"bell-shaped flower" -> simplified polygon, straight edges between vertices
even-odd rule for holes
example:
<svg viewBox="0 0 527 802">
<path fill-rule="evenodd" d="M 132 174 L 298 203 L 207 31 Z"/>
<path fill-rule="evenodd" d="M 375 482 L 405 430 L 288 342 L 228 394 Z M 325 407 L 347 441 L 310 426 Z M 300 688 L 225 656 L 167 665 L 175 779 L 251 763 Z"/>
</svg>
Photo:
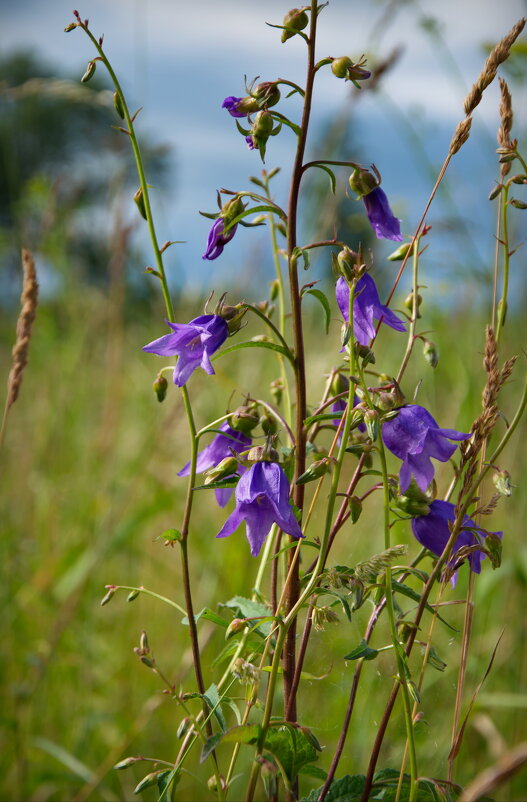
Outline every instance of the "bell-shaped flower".
<svg viewBox="0 0 527 802">
<path fill-rule="evenodd" d="M 385 305 L 381 303 L 374 280 L 366 273 L 360 278 L 355 286 L 353 304 L 353 320 L 354 336 L 360 345 L 367 345 L 375 336 L 374 320 L 378 321 L 382 318 L 383 323 L 398 331 L 405 331 L 406 327 L 402 320 Z M 340 277 L 336 284 L 336 297 L 339 308 L 345 321 L 349 323 L 349 307 L 350 289 L 344 278 Z"/>
<path fill-rule="evenodd" d="M 208 260 L 213 260 L 219 257 L 223 251 L 224 247 L 234 236 L 237 227 L 237 223 L 233 226 L 224 234 L 225 224 L 225 219 L 222 217 L 218 217 L 210 229 L 208 237 L 206 251 L 201 258 Z"/>
<path fill-rule="evenodd" d="M 440 500 L 434 500 L 430 505 L 430 512 L 426 515 L 417 517 L 412 519 L 412 531 L 419 543 L 437 556 L 441 555 L 447 544 L 451 534 L 449 524 L 455 522 L 455 507 L 452 503 Z M 452 567 L 456 565 L 456 552 L 463 547 L 471 547 L 478 546 L 487 536 L 488 532 L 476 525 L 472 519 L 465 515 L 462 528 L 454 544 L 449 564 Z M 481 570 L 481 561 L 486 556 L 482 550 L 476 549 L 469 554 L 468 559 L 471 571 L 479 574 Z M 496 532 L 492 534 L 502 537 L 502 532 Z M 455 574 L 452 581 L 455 585 Z"/>
<path fill-rule="evenodd" d="M 233 452 L 240 453 L 250 448 L 252 444 L 252 438 L 240 431 L 234 429 L 224 420 L 218 428 L 225 434 L 217 434 L 210 443 L 198 455 L 196 465 L 196 473 L 201 474 L 218 465 L 225 459 L 232 456 Z M 220 488 L 215 490 L 216 499 L 221 508 L 226 505 L 232 493 L 232 488 Z M 181 477 L 188 476 L 190 472 L 190 461 L 176 474 Z M 243 466 L 239 466 L 238 472 L 244 472 Z"/>
<path fill-rule="evenodd" d="M 273 524 L 277 524 L 281 530 L 295 538 L 303 537 L 301 530 L 289 501 L 290 489 L 288 480 L 281 466 L 275 462 L 261 461 L 254 464 L 242 476 L 235 489 L 236 506 L 218 534 L 218 538 L 226 537 L 232 534 L 242 522 L 246 522 L 246 532 L 252 556 L 257 556 Z"/>
<path fill-rule="evenodd" d="M 386 195 L 382 188 L 377 187 L 370 192 L 362 196 L 368 218 L 377 238 L 383 238 L 395 241 L 402 241 L 399 219 L 395 217 L 391 209 Z"/>
<path fill-rule="evenodd" d="M 231 116 L 237 118 L 241 118 L 247 116 L 248 112 L 247 110 L 244 110 L 244 102 L 247 98 L 241 98 L 233 96 L 230 96 L 225 98 L 222 104 L 222 108 L 225 108 Z"/>
<path fill-rule="evenodd" d="M 458 446 L 448 440 L 462 441 L 468 439 L 472 435 L 451 429 L 440 429 L 432 416 L 425 408 L 417 405 L 408 405 L 400 408 L 396 417 L 389 419 L 383 424 L 382 433 L 384 443 L 393 454 L 403 461 L 399 474 L 400 486 L 403 493 L 409 486 L 413 475 L 419 488 L 424 492 L 434 478 L 434 468 L 431 462 L 431 458 L 444 462 L 449 461 Z"/>
<path fill-rule="evenodd" d="M 208 375 L 215 373 L 209 358 L 223 343 L 228 335 L 228 325 L 220 315 L 203 315 L 194 319 L 187 324 L 177 324 L 166 321 L 172 332 L 159 338 L 144 346 L 142 350 L 165 357 L 178 356 L 178 360 L 173 373 L 173 382 L 180 387 L 185 384 L 194 370 L 200 366 Z"/>
</svg>

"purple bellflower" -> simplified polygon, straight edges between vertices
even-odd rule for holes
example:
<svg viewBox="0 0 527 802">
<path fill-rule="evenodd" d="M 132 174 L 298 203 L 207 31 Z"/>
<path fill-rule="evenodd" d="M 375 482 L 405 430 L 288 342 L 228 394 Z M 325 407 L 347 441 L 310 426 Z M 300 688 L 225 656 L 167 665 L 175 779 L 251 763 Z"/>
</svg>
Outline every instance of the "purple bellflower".
<svg viewBox="0 0 527 802">
<path fill-rule="evenodd" d="M 444 462 L 448 461 L 458 447 L 447 440 L 464 441 L 472 436 L 452 429 L 440 429 L 432 416 L 425 408 L 417 405 L 408 405 L 400 408 L 396 417 L 386 421 L 382 428 L 383 441 L 389 450 L 403 461 L 399 476 L 402 493 L 409 487 L 413 475 L 419 487 L 424 493 L 434 477 L 434 469 L 430 458 Z"/>
<path fill-rule="evenodd" d="M 227 420 L 218 427 L 225 434 L 217 434 L 208 446 L 198 454 L 196 466 L 196 473 L 200 474 L 218 465 L 224 459 L 232 456 L 234 452 L 239 453 L 250 448 L 252 444 L 252 438 L 240 431 L 232 429 Z M 215 490 L 216 499 L 221 508 L 226 505 L 232 493 L 232 488 L 220 488 Z M 190 472 L 190 461 L 176 474 L 181 477 L 188 476 Z M 240 465 L 238 471 L 242 473 L 246 469 Z"/>
<path fill-rule="evenodd" d="M 235 96 L 230 96 L 225 98 L 222 104 L 222 108 L 226 109 L 232 117 L 238 118 L 247 117 L 247 111 L 240 111 L 240 104 L 243 98 L 233 97 Z"/>
<path fill-rule="evenodd" d="M 223 217 L 218 217 L 210 229 L 208 237 L 206 250 L 201 259 L 213 260 L 219 257 L 223 251 L 224 247 L 233 237 L 237 228 L 237 224 L 231 227 L 226 234 L 224 233 L 225 221 Z"/>
<path fill-rule="evenodd" d="M 455 507 L 452 503 L 440 500 L 436 500 L 430 503 L 430 512 L 426 515 L 417 517 L 412 519 L 412 531 L 419 543 L 437 556 L 441 555 L 450 537 L 449 522 L 453 523 L 455 519 Z M 486 537 L 487 532 L 476 525 L 469 517 L 465 516 L 463 520 L 463 527 L 454 543 L 450 565 L 456 565 L 455 553 L 461 548 L 467 546 L 476 546 Z M 475 550 L 468 557 L 471 571 L 479 574 L 481 570 L 481 561 L 486 556 L 482 550 Z M 496 536 L 502 537 L 502 532 L 494 532 Z M 456 576 L 452 577 L 452 583 L 455 584 Z"/>
<path fill-rule="evenodd" d="M 289 483 L 283 470 L 278 463 L 264 461 L 255 463 L 242 476 L 235 489 L 236 506 L 216 537 L 221 538 L 231 535 L 244 520 L 247 528 L 247 537 L 252 555 L 257 557 L 273 523 L 275 522 L 283 531 L 295 538 L 303 537 L 300 527 L 295 517 L 289 501 Z"/>
<path fill-rule="evenodd" d="M 385 193 L 380 187 L 376 187 L 370 192 L 362 196 L 368 218 L 377 238 L 383 238 L 398 241 L 402 241 L 399 219 L 394 216 Z"/>
<path fill-rule="evenodd" d="M 157 339 L 143 347 L 144 351 L 166 357 L 178 355 L 178 359 L 173 375 L 173 381 L 177 386 L 182 387 L 196 368 L 200 367 L 208 374 L 215 373 L 209 358 L 223 343 L 228 335 L 228 326 L 224 319 L 217 315 L 203 315 L 194 319 L 187 324 L 177 324 L 166 321 L 172 332 Z"/>
<path fill-rule="evenodd" d="M 368 274 L 364 274 L 358 281 L 355 287 L 353 307 L 353 319 L 354 335 L 360 345 L 368 345 L 369 341 L 375 336 L 375 328 L 372 321 L 382 319 L 383 323 L 398 331 L 405 331 L 406 327 L 402 320 L 386 306 L 381 303 L 374 280 Z M 346 322 L 349 322 L 349 287 L 344 278 L 340 276 L 336 285 L 336 297 L 339 308 Z"/>
</svg>

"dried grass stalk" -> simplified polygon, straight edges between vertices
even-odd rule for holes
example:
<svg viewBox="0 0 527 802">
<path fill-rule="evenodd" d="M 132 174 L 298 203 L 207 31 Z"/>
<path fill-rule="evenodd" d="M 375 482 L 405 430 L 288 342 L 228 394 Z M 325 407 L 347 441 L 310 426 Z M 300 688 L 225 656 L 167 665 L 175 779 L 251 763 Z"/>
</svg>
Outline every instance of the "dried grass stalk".
<svg viewBox="0 0 527 802">
<path fill-rule="evenodd" d="M 35 264 L 31 252 L 26 249 L 22 249 L 23 284 L 21 296 L 21 308 L 16 327 L 16 340 L 12 352 L 12 364 L 7 383 L 7 395 L 4 412 L 3 431 L 7 414 L 17 399 L 19 394 L 25 368 L 28 361 L 28 353 L 32 330 L 32 326 L 35 319 L 38 299 L 38 285 Z"/>
<path fill-rule="evenodd" d="M 511 30 L 493 49 L 489 55 L 479 76 L 472 88 L 466 97 L 464 103 L 465 115 L 470 115 L 481 101 L 483 92 L 495 78 L 497 70 L 500 64 L 508 58 L 512 46 L 524 28 L 526 20 L 522 18 L 515 24 Z"/>
</svg>

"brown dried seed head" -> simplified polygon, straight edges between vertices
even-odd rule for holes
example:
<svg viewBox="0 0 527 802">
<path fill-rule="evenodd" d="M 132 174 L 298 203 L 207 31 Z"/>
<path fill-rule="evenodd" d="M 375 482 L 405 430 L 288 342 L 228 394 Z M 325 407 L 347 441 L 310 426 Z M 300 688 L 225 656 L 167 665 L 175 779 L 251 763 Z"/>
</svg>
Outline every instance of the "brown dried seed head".
<svg viewBox="0 0 527 802">
<path fill-rule="evenodd" d="M 472 120 L 469 116 L 457 124 L 449 149 L 450 154 L 453 155 L 459 151 L 462 146 L 469 138 Z"/>
<path fill-rule="evenodd" d="M 23 277 L 23 285 L 21 297 L 21 307 L 16 330 L 16 341 L 12 351 L 12 365 L 8 380 L 8 392 L 6 402 L 6 412 L 17 399 L 22 381 L 24 369 L 27 364 L 32 325 L 35 318 L 38 299 L 38 285 L 34 261 L 30 251 L 23 248 L 22 253 Z"/>
<path fill-rule="evenodd" d="M 511 97 L 506 81 L 500 77 L 499 80 L 501 94 L 500 113 L 501 125 L 498 131 L 497 139 L 498 143 L 501 147 L 508 147 L 510 144 L 510 136 L 513 120 L 513 115 Z"/>
<path fill-rule="evenodd" d="M 471 114 L 481 100 L 483 92 L 494 79 L 498 68 L 501 63 L 506 60 L 509 55 L 511 47 L 525 26 L 525 18 L 523 18 L 515 24 L 511 30 L 493 49 L 489 55 L 479 76 L 466 98 L 464 102 L 464 108 L 467 115 Z"/>
</svg>

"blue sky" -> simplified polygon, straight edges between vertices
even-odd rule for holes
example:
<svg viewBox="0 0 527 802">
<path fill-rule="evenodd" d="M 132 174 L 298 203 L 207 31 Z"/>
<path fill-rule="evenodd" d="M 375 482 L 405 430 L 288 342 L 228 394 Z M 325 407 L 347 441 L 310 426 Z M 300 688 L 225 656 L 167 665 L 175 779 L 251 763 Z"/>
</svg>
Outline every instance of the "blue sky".
<svg viewBox="0 0 527 802">
<path fill-rule="evenodd" d="M 265 25 L 265 21 L 279 23 L 289 5 L 279 0 L 200 0 L 79 0 L 79 9 L 97 35 L 105 33 L 105 47 L 133 105 L 144 106 L 137 128 L 172 146 L 175 169 L 174 189 L 157 204 L 159 238 L 188 241 L 169 252 L 168 268 L 179 284 L 218 288 L 236 283 L 230 276 L 250 273 L 250 266 L 266 243 L 265 229 L 241 230 L 216 263 L 201 261 L 209 224 L 196 210 L 214 211 L 216 187 L 247 188 L 247 175 L 258 173 L 262 166 L 257 153 L 248 151 L 232 120 L 220 105 L 225 95 L 243 95 L 243 75 L 266 80 L 281 76 L 303 83 L 305 46 L 299 37 L 281 45 L 279 32 Z M 383 85 L 383 96 L 367 94 L 357 107 L 356 118 L 363 154 L 383 172 L 383 186 L 403 224 L 404 234 L 411 234 L 426 200 L 431 183 L 402 132 L 409 121 L 423 139 L 428 160 L 439 166 L 461 113 L 463 97 L 483 63 L 482 42 L 496 42 L 526 10 L 525 0 L 457 0 L 393 3 L 387 26 L 376 27 L 386 8 L 387 2 L 358 3 L 353 0 L 332 0 L 320 16 L 318 56 L 346 54 L 356 58 L 371 48 L 382 57 L 396 45 L 405 48 L 400 61 Z M 71 20 L 71 0 L 2 0 L 3 54 L 16 47 L 30 47 L 80 77 L 93 53 L 89 41 L 78 31 L 65 35 L 62 28 Z M 476 114 L 473 136 L 452 167 L 457 208 L 478 210 L 477 221 L 469 214 L 475 240 L 474 260 L 483 267 L 493 250 L 492 210 L 486 199 L 496 174 L 493 155 L 499 98 L 493 85 Z M 325 121 L 345 104 L 349 86 L 338 80 L 327 69 L 320 72 L 315 95 L 312 144 Z M 287 171 L 294 143 L 288 131 L 270 142 L 265 167 L 283 166 L 284 170 L 276 184 L 277 200 L 286 203 Z M 432 16 L 438 21 L 447 50 L 423 32 L 422 19 Z M 448 240 L 439 236 L 430 249 L 431 263 L 440 265 L 448 256 Z M 517 116 L 525 103 L 525 95 L 514 97 Z M 390 245 L 383 242 L 379 254 L 389 253 Z M 295 102 L 287 100 L 288 108 L 295 116 Z M 345 176 L 341 176 L 340 192 L 345 190 Z"/>
</svg>

